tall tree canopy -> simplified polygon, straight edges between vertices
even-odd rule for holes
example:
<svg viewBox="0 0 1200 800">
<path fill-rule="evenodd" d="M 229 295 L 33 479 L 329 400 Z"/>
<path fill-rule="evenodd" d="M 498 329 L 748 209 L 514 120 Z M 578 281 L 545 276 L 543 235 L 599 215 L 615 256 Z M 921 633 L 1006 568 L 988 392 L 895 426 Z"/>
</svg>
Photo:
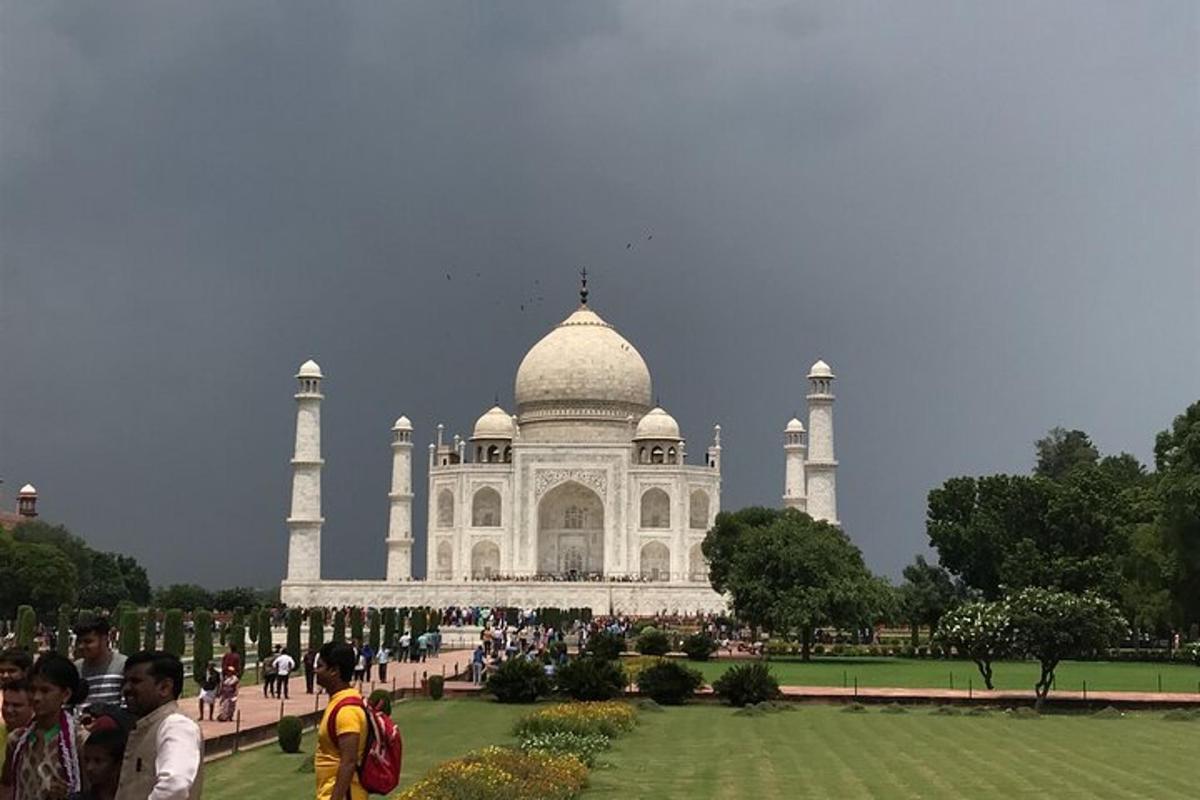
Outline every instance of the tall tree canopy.
<svg viewBox="0 0 1200 800">
<path fill-rule="evenodd" d="M 861 552 L 839 528 L 792 509 L 782 510 L 750 508 L 734 513 L 722 512 L 704 541 L 703 550 L 710 563 L 710 578 L 715 590 L 728 593 L 739 618 L 783 636 L 798 635 L 802 643 L 804 659 L 808 658 L 814 629 L 824 626 L 848 627 L 873 624 L 885 611 L 891 596 L 890 587 L 872 575 L 863 562 Z"/>
<path fill-rule="evenodd" d="M 1176 566 L 1169 578 L 1172 597 L 1173 614 L 1180 623 L 1200 621 L 1200 400 L 1190 406 L 1174 420 L 1171 428 L 1158 434 L 1155 446 L 1158 497 L 1161 504 L 1159 521 L 1162 544 Z"/>
<path fill-rule="evenodd" d="M 941 618 L 959 599 L 959 593 L 949 572 L 941 566 L 928 564 L 923 555 L 917 555 L 912 563 L 903 569 L 904 582 L 899 588 L 900 616 L 913 627 L 915 636 L 917 626 L 929 626 L 931 638 Z"/>
<path fill-rule="evenodd" d="M 135 558 L 112 553 L 97 551 L 62 525 L 52 525 L 41 520 L 29 520 L 17 524 L 12 531 L 14 541 L 47 545 L 53 548 L 70 561 L 74 568 L 76 577 L 72 585 L 78 592 L 65 601 L 87 607 L 113 608 L 120 602 L 126 601 L 145 606 L 150 600 L 150 587 L 146 572 Z"/>
<path fill-rule="evenodd" d="M 1086 433 L 1080 430 L 1067 430 L 1061 427 L 1054 427 L 1046 436 L 1035 443 L 1036 455 L 1035 475 L 1055 480 L 1063 479 L 1075 468 L 1081 466 L 1093 466 L 1099 461 L 1099 452 Z"/>
</svg>

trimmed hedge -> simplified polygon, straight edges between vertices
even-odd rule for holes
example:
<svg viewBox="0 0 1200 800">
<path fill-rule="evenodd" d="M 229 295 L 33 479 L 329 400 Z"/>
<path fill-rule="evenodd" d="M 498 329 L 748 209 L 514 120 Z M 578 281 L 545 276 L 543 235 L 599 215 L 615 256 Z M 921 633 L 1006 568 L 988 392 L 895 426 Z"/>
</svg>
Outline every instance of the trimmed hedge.
<svg viewBox="0 0 1200 800">
<path fill-rule="evenodd" d="M 205 609 L 194 609 L 193 614 L 194 631 L 193 650 L 193 678 L 198 684 L 205 679 L 207 665 L 213 660 L 213 638 L 212 634 L 213 618 L 211 612 Z"/>
<path fill-rule="evenodd" d="M 440 675 L 433 675 L 428 680 L 429 696 L 434 700 L 440 700 L 444 695 L 444 678 Z"/>
<path fill-rule="evenodd" d="M 303 730 L 302 721 L 296 716 L 283 716 L 277 724 L 278 741 L 282 751 L 286 753 L 299 753 Z"/>
<path fill-rule="evenodd" d="M 625 637 L 619 634 L 603 630 L 592 635 L 587 641 L 585 648 L 586 652 L 595 657 L 605 660 L 617 660 L 625 648 Z"/>
<path fill-rule="evenodd" d="M 661 705 L 680 705 L 687 701 L 703 684 L 702 674 L 680 662 L 664 659 L 653 665 L 642 670 L 638 677 L 638 690 Z"/>
<path fill-rule="evenodd" d="M 555 677 L 557 691 L 579 701 L 597 701 L 610 700 L 621 696 L 628 681 L 625 671 L 619 662 L 605 660 L 590 656 L 584 656 L 570 661 L 559 669 Z"/>
<path fill-rule="evenodd" d="M 185 649 L 185 637 L 183 615 L 181 609 L 169 609 L 164 613 L 163 634 L 163 650 L 182 659 Z"/>
<path fill-rule="evenodd" d="M 670 641 L 666 633 L 653 626 L 648 626 L 637 637 L 636 648 L 640 654 L 652 656 L 665 656 L 670 650 Z"/>
<path fill-rule="evenodd" d="M 737 665 L 727 670 L 713 684 L 714 692 L 727 703 L 733 706 L 740 707 L 766 702 L 775 699 L 780 693 L 778 682 L 773 675 L 767 665 L 761 662 L 752 662 Z"/>
<path fill-rule="evenodd" d="M 717 642 L 711 637 L 704 633 L 696 633 L 689 636 L 684 640 L 683 649 L 690 661 L 706 661 L 717 649 Z"/>
<path fill-rule="evenodd" d="M 529 661 L 523 658 L 513 658 L 505 661 L 488 679 L 484 689 L 502 703 L 531 703 L 551 693 L 551 684 L 540 663 Z"/>
</svg>

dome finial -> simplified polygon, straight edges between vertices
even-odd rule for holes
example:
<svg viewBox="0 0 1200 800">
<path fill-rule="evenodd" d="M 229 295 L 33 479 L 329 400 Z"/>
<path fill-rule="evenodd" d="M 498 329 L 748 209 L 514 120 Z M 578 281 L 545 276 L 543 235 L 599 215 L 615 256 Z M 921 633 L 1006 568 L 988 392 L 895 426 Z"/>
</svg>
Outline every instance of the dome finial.
<svg viewBox="0 0 1200 800">
<path fill-rule="evenodd" d="M 585 266 L 580 272 L 581 277 L 580 300 L 582 306 L 586 306 L 588 298 L 587 277 L 587 271 Z"/>
</svg>

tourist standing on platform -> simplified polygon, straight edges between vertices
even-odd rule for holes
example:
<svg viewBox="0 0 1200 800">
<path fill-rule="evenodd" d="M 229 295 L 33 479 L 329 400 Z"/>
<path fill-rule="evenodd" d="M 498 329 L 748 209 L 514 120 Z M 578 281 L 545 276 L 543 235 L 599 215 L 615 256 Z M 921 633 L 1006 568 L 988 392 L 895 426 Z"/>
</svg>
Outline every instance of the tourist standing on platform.
<svg viewBox="0 0 1200 800">
<path fill-rule="evenodd" d="M 199 695 L 199 715 L 198 720 L 203 720 L 206 705 L 208 707 L 208 719 L 212 722 L 218 692 L 221 682 L 221 676 L 213 663 L 209 661 L 204 679 L 201 683 L 201 689 Z"/>
<path fill-rule="evenodd" d="M 71 660 L 53 651 L 39 657 L 31 669 L 29 680 L 29 696 L 33 715 L 32 722 L 17 736 L 12 746 L 12 764 L 4 779 L 12 787 L 14 800 L 63 800 L 81 789 L 79 757 L 77 749 L 78 737 L 72 709 L 86 697 L 87 687 Z"/>
<path fill-rule="evenodd" d="M 390 642 L 382 644 L 379 651 L 376 655 L 376 662 L 378 665 L 378 675 L 380 683 L 386 683 L 387 679 L 388 664 L 391 660 L 391 656 L 394 643 Z"/>
<path fill-rule="evenodd" d="M 227 652 L 222 656 L 221 667 L 222 675 L 227 674 L 228 670 L 232 666 L 239 679 L 242 674 L 242 657 L 238 650 L 238 646 L 233 642 L 229 642 L 227 646 Z"/>
<path fill-rule="evenodd" d="M 183 665 L 177 657 L 163 651 L 142 651 L 129 657 L 126 663 L 123 691 L 126 707 L 139 718 L 128 738 L 122 764 L 116 800 L 199 800 L 202 794 L 203 740 L 198 724 L 179 710 L 177 701 L 183 689 L 184 677 Z"/>
<path fill-rule="evenodd" d="M 233 721 L 236 714 L 240 682 L 236 669 L 232 664 L 225 668 L 225 673 L 218 691 L 218 700 L 220 707 L 217 718 L 218 721 L 226 722 Z"/>
<path fill-rule="evenodd" d="M 314 690 L 315 670 L 315 660 L 318 653 L 310 644 L 305 653 L 302 660 L 306 690 L 306 694 L 313 694 Z"/>
<path fill-rule="evenodd" d="M 123 674 L 126 656 L 112 650 L 110 639 L 110 626 L 107 618 L 95 617 L 86 619 L 74 627 L 77 647 L 82 658 L 75 662 L 75 666 L 88 687 L 88 698 L 90 702 L 120 705 Z"/>
<path fill-rule="evenodd" d="M 367 800 L 367 793 L 359 781 L 358 770 L 367 742 L 367 721 L 362 695 L 351 686 L 355 671 L 357 656 L 353 647 L 342 642 L 329 642 L 322 647 L 317 658 L 316 681 L 330 697 L 326 709 L 318 728 L 318 741 L 314 757 L 314 767 L 316 782 L 316 800 Z"/>
<path fill-rule="evenodd" d="M 278 696 L 275 687 L 276 672 L 275 661 L 280 651 L 280 647 L 276 645 L 273 652 L 266 655 L 260 666 L 262 671 L 262 689 L 264 698 Z"/>
<path fill-rule="evenodd" d="M 417 645 L 419 660 L 421 662 L 425 662 L 427 657 L 429 646 L 429 633 L 422 633 L 417 638 Z"/>
<path fill-rule="evenodd" d="M 361 643 L 358 639 L 354 639 L 351 646 L 355 654 L 355 661 L 353 671 L 353 682 L 358 685 L 362 684 L 366 669 L 363 654 L 363 649 Z"/>
<path fill-rule="evenodd" d="M 375 653 L 369 642 L 362 645 L 360 652 L 360 660 L 363 666 L 363 680 L 368 683 L 371 683 L 372 671 L 372 667 L 374 663 Z"/>
<path fill-rule="evenodd" d="M 482 678 L 485 662 L 485 656 L 483 647 L 481 645 L 476 647 L 473 654 L 471 663 L 473 684 L 479 686 L 482 682 Z"/>
<path fill-rule="evenodd" d="M 410 651 L 412 644 L 412 638 L 410 633 L 406 631 L 401 636 L 399 642 L 399 662 L 407 662 L 410 658 Z"/>
<path fill-rule="evenodd" d="M 274 658 L 275 678 L 275 698 L 289 699 L 289 680 L 291 672 L 295 669 L 295 661 L 285 649 Z"/>
</svg>

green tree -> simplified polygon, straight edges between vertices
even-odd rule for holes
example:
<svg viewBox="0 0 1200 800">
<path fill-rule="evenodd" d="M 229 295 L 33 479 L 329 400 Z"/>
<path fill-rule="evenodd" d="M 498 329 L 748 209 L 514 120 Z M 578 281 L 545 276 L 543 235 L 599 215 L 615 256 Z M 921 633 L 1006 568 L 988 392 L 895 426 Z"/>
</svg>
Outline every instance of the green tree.
<svg viewBox="0 0 1200 800">
<path fill-rule="evenodd" d="M 1085 432 L 1078 430 L 1067 430 L 1061 427 L 1054 427 L 1046 436 L 1035 443 L 1036 455 L 1035 475 L 1054 480 L 1064 479 L 1073 469 L 1094 466 L 1099 462 L 1099 452 Z"/>
<path fill-rule="evenodd" d="M 298 662 L 302 654 L 301 643 L 301 610 L 296 607 L 290 607 L 286 613 L 286 651 Z"/>
<path fill-rule="evenodd" d="M 115 608 L 118 604 L 133 601 L 127 588 L 116 556 L 110 553 L 92 551 L 87 549 L 88 567 L 79 574 L 85 578 L 81 583 L 78 603 L 87 607 Z"/>
<path fill-rule="evenodd" d="M 993 662 L 1013 653 L 1013 629 L 1006 600 L 968 602 L 948 611 L 942 616 L 935 636 L 944 646 L 954 649 L 960 657 L 970 659 L 976 664 L 987 689 L 993 689 Z"/>
<path fill-rule="evenodd" d="M 1157 491 L 1161 509 L 1157 522 L 1161 531 L 1162 545 L 1175 565 L 1170 574 L 1168 583 L 1174 620 L 1182 627 L 1200 620 L 1200 400 L 1174 419 L 1171 428 L 1158 433 L 1155 444 L 1155 460 L 1158 477 Z"/>
<path fill-rule="evenodd" d="M 258 638 L 257 645 L 258 656 L 261 663 L 273 653 L 273 634 L 270 613 L 269 609 L 257 609 L 251 616 L 251 618 L 257 617 Z"/>
<path fill-rule="evenodd" d="M 360 645 L 364 640 L 364 621 L 361 607 L 355 606 L 350 609 L 349 615 L 351 636 L 352 641 L 358 642 Z"/>
<path fill-rule="evenodd" d="M 151 589 L 146 570 L 134 557 L 116 554 L 115 560 L 129 599 L 139 605 L 145 605 L 151 602 Z"/>
<path fill-rule="evenodd" d="M 185 649 L 185 637 L 183 613 L 179 608 L 167 609 L 164 615 L 163 626 L 163 650 L 182 659 Z M 210 648 L 211 646 L 211 634 L 210 636 Z"/>
<path fill-rule="evenodd" d="M 232 587 L 217 591 L 213 598 L 214 608 L 219 611 L 232 611 L 238 608 L 252 608 L 259 605 L 259 596 L 257 591 L 251 587 Z"/>
<path fill-rule="evenodd" d="M 750 509 L 746 517 L 756 524 L 740 524 L 736 540 L 731 543 L 724 537 L 729 520 L 719 518 L 706 537 L 703 549 L 720 578 L 712 579 L 715 590 L 729 592 L 736 616 L 752 625 L 761 626 L 780 636 L 797 635 L 801 642 L 803 659 L 809 660 L 814 629 L 827 626 L 851 627 L 872 624 L 882 615 L 892 591 L 867 570 L 860 552 L 841 529 L 792 508 L 763 515 L 760 509 Z"/>
<path fill-rule="evenodd" d="M 204 678 L 206 673 L 207 665 L 213 661 L 214 650 L 213 643 L 213 614 L 205 608 L 198 608 L 193 611 L 194 636 L 193 641 L 193 677 L 199 684 Z"/>
<path fill-rule="evenodd" d="M 121 653 L 127 656 L 131 655 L 141 650 L 140 639 L 140 618 L 136 609 L 124 608 L 119 618 L 120 622 L 118 646 Z"/>
<path fill-rule="evenodd" d="M 246 666 L 246 640 L 245 629 L 242 624 L 230 624 L 227 630 L 226 638 L 227 642 L 235 645 L 238 653 L 243 655 L 242 662 L 241 673 L 244 673 Z"/>
<path fill-rule="evenodd" d="M 1039 710 L 1053 684 L 1055 670 L 1062 659 L 1094 655 L 1118 642 L 1126 630 L 1126 622 L 1111 602 L 1094 594 L 1080 595 L 1031 587 L 1022 590 L 1006 600 L 1015 651 L 1040 663 L 1040 676 L 1035 686 Z"/>
<path fill-rule="evenodd" d="M 260 624 L 262 617 L 261 613 L 262 609 L 256 607 L 251 612 L 247 621 L 247 629 L 248 637 L 251 642 L 257 642 L 259 633 Z"/>
<path fill-rule="evenodd" d="M 158 627 L 157 611 L 153 608 L 148 608 L 145 614 L 145 621 L 142 645 L 145 650 L 153 650 L 157 649 Z"/>
<path fill-rule="evenodd" d="M 66 656 L 70 656 L 73 609 L 70 605 L 64 604 L 59 606 L 57 619 L 56 642 L 56 651 L 60 654 Z"/>
<path fill-rule="evenodd" d="M 382 614 L 383 632 L 383 642 L 390 647 L 394 648 L 398 636 L 396 623 L 397 619 L 396 609 L 392 607 L 383 608 Z"/>
<path fill-rule="evenodd" d="M 943 567 L 928 564 L 923 555 L 917 555 L 912 563 L 903 569 L 904 583 L 900 586 L 898 598 L 901 616 L 912 627 L 914 644 L 919 626 L 924 625 L 928 627 L 932 638 L 942 615 L 956 604 L 959 598 L 953 579 Z"/>
<path fill-rule="evenodd" d="M 168 608 L 192 609 L 201 608 L 209 609 L 213 607 L 213 596 L 209 591 L 200 586 L 193 584 L 173 584 L 166 587 L 161 587 L 154 592 L 153 602 L 159 607 Z"/>
<path fill-rule="evenodd" d="M 344 609 L 337 609 L 334 614 L 333 620 L 331 641 L 336 642 L 346 642 L 346 613 Z"/>
<path fill-rule="evenodd" d="M 368 609 L 368 641 L 373 651 L 378 652 L 381 644 L 381 623 L 379 611 L 375 608 Z"/>
<path fill-rule="evenodd" d="M 325 610 L 322 608 L 310 608 L 308 617 L 309 623 L 308 641 L 310 649 L 319 650 L 324 643 Z"/>
<path fill-rule="evenodd" d="M 37 622 L 37 616 L 34 608 L 28 605 L 22 605 L 17 609 L 16 620 L 16 647 L 31 652 L 35 651 L 35 642 Z"/>
<path fill-rule="evenodd" d="M 40 542 L 12 541 L 0 535 L 0 615 L 7 619 L 14 614 L 19 604 L 29 604 L 41 615 L 50 615 L 62 604 L 74 605 L 77 595 L 77 572 L 71 561 L 58 549 L 52 545 Z"/>
</svg>

